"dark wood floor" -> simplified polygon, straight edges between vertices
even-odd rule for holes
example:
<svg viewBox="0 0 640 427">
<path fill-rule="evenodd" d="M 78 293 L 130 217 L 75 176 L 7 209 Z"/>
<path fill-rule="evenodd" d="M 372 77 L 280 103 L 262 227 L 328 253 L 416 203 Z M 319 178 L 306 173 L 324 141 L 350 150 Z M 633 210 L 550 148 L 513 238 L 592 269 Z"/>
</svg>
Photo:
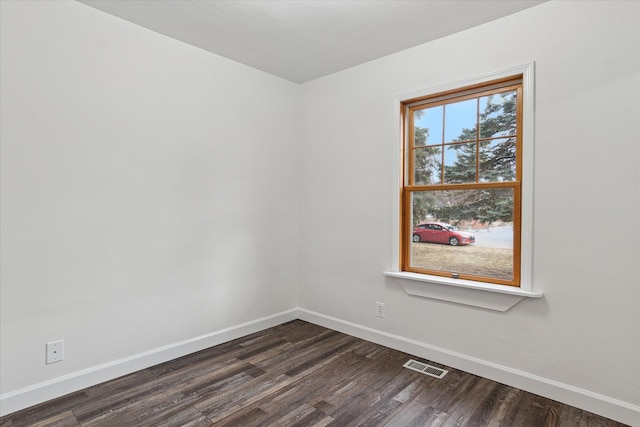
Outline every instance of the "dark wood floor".
<svg viewBox="0 0 640 427">
<path fill-rule="evenodd" d="M 587 412 L 470 374 L 442 366 L 450 372 L 441 380 L 401 367 L 411 358 L 437 365 L 385 347 L 302 321 L 297 320 L 98 385 L 0 418 L 0 426 L 282 426 L 616 426 L 620 424 Z"/>
</svg>

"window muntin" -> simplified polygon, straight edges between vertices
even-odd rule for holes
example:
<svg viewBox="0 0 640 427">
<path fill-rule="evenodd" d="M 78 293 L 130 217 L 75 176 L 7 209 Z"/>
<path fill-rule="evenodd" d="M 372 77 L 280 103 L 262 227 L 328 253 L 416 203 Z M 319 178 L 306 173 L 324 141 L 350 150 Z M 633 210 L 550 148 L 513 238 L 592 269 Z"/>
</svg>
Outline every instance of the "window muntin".
<svg viewBox="0 0 640 427">
<path fill-rule="evenodd" d="M 401 270 L 406 271 L 516 286 L 520 285 L 520 263 L 522 131 L 522 75 L 511 78 L 436 95 L 403 103 L 405 146 L 404 166 L 405 178 L 402 195 Z M 475 234 L 476 241 L 446 248 L 446 243 L 415 241 L 414 228 L 427 222 L 452 224 L 460 233 Z"/>
</svg>

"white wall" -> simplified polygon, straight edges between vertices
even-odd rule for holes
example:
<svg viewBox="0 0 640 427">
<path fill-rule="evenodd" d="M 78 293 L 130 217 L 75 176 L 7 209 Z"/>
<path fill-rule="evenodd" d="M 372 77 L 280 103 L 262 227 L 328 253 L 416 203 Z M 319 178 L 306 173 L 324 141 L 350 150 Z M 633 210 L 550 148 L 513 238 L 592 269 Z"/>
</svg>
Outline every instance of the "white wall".
<svg viewBox="0 0 640 427">
<path fill-rule="evenodd" d="M 1 391 L 6 393 L 181 341 L 187 340 L 295 308 L 297 299 L 298 208 L 296 180 L 295 122 L 297 85 L 168 38 L 73 1 L 2 1 L 1 44 L 1 197 Z M 65 339 L 65 361 L 45 366 L 45 342 Z"/>
<path fill-rule="evenodd" d="M 635 407 L 640 403 L 640 135 L 637 124 L 640 117 L 640 2 L 553 1 L 506 18 L 305 84 L 303 91 L 304 126 L 307 131 L 303 153 L 301 218 L 302 230 L 300 307 L 340 322 L 423 343 L 445 354 L 458 354 L 467 358 L 557 383 Z M 386 278 L 380 272 L 393 268 L 392 242 L 397 234 L 395 188 L 398 184 L 398 137 L 396 96 L 532 62 L 536 63 L 534 263 L 534 288 L 545 292 L 542 300 L 525 300 L 505 314 L 405 295 L 396 279 Z M 375 318 L 375 301 L 386 302 L 387 319 Z"/>
</svg>

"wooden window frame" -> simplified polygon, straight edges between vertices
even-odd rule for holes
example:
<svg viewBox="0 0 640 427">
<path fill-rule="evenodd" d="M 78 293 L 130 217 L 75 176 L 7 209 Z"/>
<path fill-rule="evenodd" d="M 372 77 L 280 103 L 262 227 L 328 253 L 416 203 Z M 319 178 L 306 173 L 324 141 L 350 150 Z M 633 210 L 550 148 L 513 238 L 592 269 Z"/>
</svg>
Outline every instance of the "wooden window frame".
<svg viewBox="0 0 640 427">
<path fill-rule="evenodd" d="M 405 272 L 432 275 L 472 281 L 519 287 L 521 283 L 522 214 L 523 116 L 523 106 L 524 98 L 523 83 L 524 77 L 521 73 L 515 75 L 462 87 L 407 100 L 401 102 L 402 144 L 401 162 L 402 186 L 400 196 L 400 270 Z M 513 208 L 513 274 L 511 280 L 460 273 L 425 269 L 410 266 L 411 248 L 412 212 L 411 193 L 419 191 L 486 189 L 493 188 L 512 188 L 514 197 Z M 414 143 L 413 112 L 433 106 L 442 105 L 481 97 L 514 89 L 517 93 L 516 112 L 516 143 L 515 177 L 514 181 L 479 182 L 479 156 L 476 156 L 476 183 L 444 183 L 444 166 L 439 184 L 416 185 L 414 181 L 414 157 L 413 152 L 417 148 Z M 479 150 L 479 143 L 490 138 L 480 138 L 477 132 L 476 139 L 470 141 L 476 143 L 476 149 Z M 447 142 L 443 140 L 441 144 L 443 158 Z M 476 127 L 480 120 L 476 119 Z"/>
</svg>

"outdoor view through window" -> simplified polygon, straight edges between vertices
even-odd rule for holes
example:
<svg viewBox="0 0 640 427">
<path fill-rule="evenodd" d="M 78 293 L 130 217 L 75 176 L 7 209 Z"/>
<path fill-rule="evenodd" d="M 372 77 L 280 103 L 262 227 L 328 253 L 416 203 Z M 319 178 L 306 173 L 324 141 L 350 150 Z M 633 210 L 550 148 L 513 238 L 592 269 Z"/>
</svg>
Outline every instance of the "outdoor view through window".
<svg viewBox="0 0 640 427">
<path fill-rule="evenodd" d="M 521 174 L 522 78 L 517 77 L 439 94 L 403 103 L 403 115 L 405 147 L 404 158 L 404 182 L 402 196 L 402 270 L 449 277 L 516 286 L 520 284 Z"/>
</svg>

